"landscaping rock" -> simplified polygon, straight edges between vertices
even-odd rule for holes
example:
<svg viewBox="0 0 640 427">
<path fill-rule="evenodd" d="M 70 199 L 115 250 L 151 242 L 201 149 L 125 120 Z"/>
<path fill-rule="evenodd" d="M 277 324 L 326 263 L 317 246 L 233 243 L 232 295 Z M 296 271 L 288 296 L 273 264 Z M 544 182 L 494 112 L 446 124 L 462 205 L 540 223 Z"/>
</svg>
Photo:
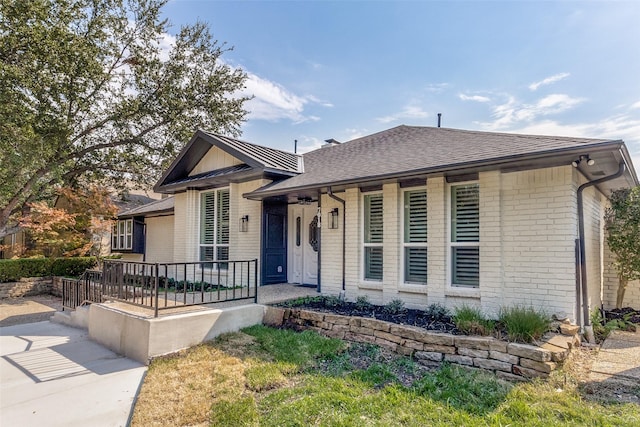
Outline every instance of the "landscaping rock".
<svg viewBox="0 0 640 427">
<path fill-rule="evenodd" d="M 474 358 L 473 361 L 473 365 L 480 368 L 490 370 L 498 371 L 511 372 L 513 366 L 511 363 L 488 359 Z"/>
<path fill-rule="evenodd" d="M 445 354 L 444 357 L 444 361 L 457 364 L 469 366 L 473 366 L 473 358 L 469 357 L 470 356 L 465 356 L 450 354 Z"/>
<path fill-rule="evenodd" d="M 414 353 L 414 357 L 418 360 L 426 360 L 436 362 L 441 362 L 443 359 L 443 354 L 439 352 L 418 351 Z"/>
<path fill-rule="evenodd" d="M 487 350 L 479 350 L 462 347 L 458 347 L 458 354 L 463 356 L 467 356 L 475 358 L 483 358 L 485 359 L 489 357 L 489 351 Z"/>
<path fill-rule="evenodd" d="M 494 338 L 488 337 L 482 337 L 467 336 L 463 337 L 455 337 L 455 345 L 458 347 L 462 347 L 470 349 L 486 350 L 490 350 L 490 345 Z"/>
<path fill-rule="evenodd" d="M 551 352 L 531 345 L 516 343 L 509 343 L 508 348 L 508 352 L 509 354 L 533 360 L 540 361 L 551 361 Z"/>
<path fill-rule="evenodd" d="M 283 324 L 284 318 L 285 310 L 280 308 L 267 306 L 264 313 L 263 322 L 266 325 L 275 327 L 279 327 Z"/>
<path fill-rule="evenodd" d="M 542 372 L 548 374 L 557 368 L 556 362 L 541 362 L 523 358 L 521 358 L 520 362 L 520 366 L 524 368 L 534 369 L 534 370 Z"/>
<path fill-rule="evenodd" d="M 520 359 L 518 356 L 508 354 L 508 353 L 498 351 L 490 350 L 489 353 L 489 358 L 492 359 L 496 360 L 513 364 L 518 364 L 518 363 Z"/>
<path fill-rule="evenodd" d="M 443 346 L 453 346 L 455 341 L 455 337 L 453 335 L 437 333 L 425 331 L 423 330 L 416 334 L 415 335 L 414 340 L 422 342 L 426 344 L 433 344 Z"/>
<path fill-rule="evenodd" d="M 579 333 L 580 329 L 580 327 L 576 325 L 565 324 L 561 324 L 560 326 L 560 330 L 563 335 L 573 336 Z"/>
</svg>

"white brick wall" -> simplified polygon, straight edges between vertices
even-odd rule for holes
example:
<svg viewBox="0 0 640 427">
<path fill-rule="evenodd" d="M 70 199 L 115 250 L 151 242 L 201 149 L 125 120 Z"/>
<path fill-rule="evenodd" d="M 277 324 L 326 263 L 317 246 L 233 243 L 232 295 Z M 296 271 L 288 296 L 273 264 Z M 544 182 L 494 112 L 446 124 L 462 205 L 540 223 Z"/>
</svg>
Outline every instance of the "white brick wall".
<svg viewBox="0 0 640 427">
<path fill-rule="evenodd" d="M 190 190 L 183 193 L 179 193 L 175 195 L 174 215 L 174 243 L 173 262 L 191 262 L 199 260 L 198 249 L 198 242 L 199 232 L 198 228 L 199 220 L 199 200 L 200 194 L 198 191 Z"/>
<path fill-rule="evenodd" d="M 261 238 L 262 206 L 261 202 L 243 198 L 242 194 L 252 191 L 267 184 L 272 181 L 266 180 L 255 180 L 253 181 L 230 185 L 230 259 L 235 260 L 247 260 L 258 259 L 260 266 L 261 250 Z M 249 215 L 248 232 L 240 232 L 240 218 L 245 215 Z M 258 268 L 258 283 L 260 283 L 260 268 Z"/>
<path fill-rule="evenodd" d="M 542 308 L 550 313 L 575 318 L 575 260 L 574 243 L 577 236 L 577 209 L 573 170 L 570 166 L 508 173 L 484 172 L 479 175 L 480 195 L 480 285 L 478 289 L 456 288 L 449 286 L 447 274 L 449 251 L 447 240 L 449 223 L 448 186 L 442 176 L 427 179 L 428 215 L 428 285 L 423 287 L 402 284 L 401 238 L 402 190 L 397 184 L 386 184 L 383 188 L 385 225 L 384 234 L 384 270 L 382 284 L 362 281 L 362 199 L 358 189 L 350 189 L 339 195 L 347 201 L 346 210 L 347 255 L 346 268 L 346 297 L 352 301 L 360 295 L 368 295 L 371 301 L 378 304 L 385 304 L 395 298 L 402 298 L 409 307 L 424 308 L 433 303 L 440 303 L 452 308 L 463 304 L 479 306 L 487 313 L 496 314 L 502 306 L 517 304 Z M 341 230 L 322 230 L 322 283 L 323 293 L 337 294 L 340 289 L 341 260 L 340 256 Z M 598 242 L 599 197 L 590 197 L 589 241 Z M 323 215 L 336 205 L 330 198 L 323 198 Z M 591 256 L 597 256 L 598 250 L 594 244 L 589 246 Z M 598 261 L 589 276 L 598 278 Z"/>
<path fill-rule="evenodd" d="M 559 167 L 501 174 L 502 187 L 501 196 L 502 216 L 503 292 L 502 305 L 522 304 L 544 309 L 551 314 L 557 314 L 575 319 L 575 239 L 577 235 L 577 207 L 571 166 Z M 483 182 L 481 181 L 481 198 L 483 193 Z M 484 218 L 484 214 L 481 219 L 481 228 Z"/>
<path fill-rule="evenodd" d="M 331 198 L 327 195 L 323 195 L 321 201 L 321 208 L 322 226 L 320 230 L 321 236 L 321 272 L 322 293 L 330 295 L 339 295 L 342 291 L 342 256 L 343 212 L 343 207 L 341 203 Z M 330 215 L 330 211 L 338 207 L 339 213 L 338 229 L 329 229 Z M 336 196 L 345 200 L 345 193 L 337 193 Z"/>
<path fill-rule="evenodd" d="M 604 300 L 603 302 L 606 309 L 615 309 L 617 293 L 619 282 L 616 269 L 614 265 L 615 258 L 605 241 L 604 248 Z M 623 307 L 632 307 L 636 309 L 640 309 L 640 280 L 636 280 L 628 283 L 623 302 Z"/>
<path fill-rule="evenodd" d="M 162 263 L 173 262 L 174 250 L 174 215 L 168 216 L 145 218 L 146 232 L 145 253 L 146 251 L 145 262 Z"/>
</svg>

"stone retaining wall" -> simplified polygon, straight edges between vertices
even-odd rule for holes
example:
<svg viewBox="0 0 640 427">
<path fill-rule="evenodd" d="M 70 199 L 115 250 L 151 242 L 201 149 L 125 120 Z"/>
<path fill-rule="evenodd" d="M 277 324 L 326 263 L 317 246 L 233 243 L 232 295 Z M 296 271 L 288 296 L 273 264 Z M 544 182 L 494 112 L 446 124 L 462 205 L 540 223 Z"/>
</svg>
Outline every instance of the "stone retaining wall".
<svg viewBox="0 0 640 427">
<path fill-rule="evenodd" d="M 52 293 L 52 278 L 23 278 L 16 282 L 0 283 L 0 299 L 9 298 L 16 298 L 20 297 Z"/>
<path fill-rule="evenodd" d="M 572 348 L 580 343 L 579 335 L 546 334 L 539 346 L 507 342 L 490 337 L 460 336 L 430 331 L 414 326 L 401 325 L 370 318 L 344 316 L 298 309 L 267 307 L 263 323 L 270 325 L 289 327 L 300 330 L 309 329 L 314 330 L 326 336 L 352 341 L 374 344 L 385 347 L 399 354 L 413 357 L 420 363 L 427 365 L 436 365 L 444 362 L 448 362 L 494 372 L 499 377 L 510 380 L 520 380 L 537 377 L 546 377 L 564 361 Z"/>
</svg>

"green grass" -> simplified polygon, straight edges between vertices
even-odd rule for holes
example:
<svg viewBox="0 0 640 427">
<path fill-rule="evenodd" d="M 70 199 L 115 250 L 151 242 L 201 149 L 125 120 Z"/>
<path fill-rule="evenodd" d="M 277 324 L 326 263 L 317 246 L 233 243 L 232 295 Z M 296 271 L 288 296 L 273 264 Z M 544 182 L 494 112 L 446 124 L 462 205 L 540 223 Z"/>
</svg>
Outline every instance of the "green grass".
<svg viewBox="0 0 640 427">
<path fill-rule="evenodd" d="M 514 306 L 512 307 L 506 307 L 501 309 L 499 315 L 499 322 L 505 326 L 509 340 L 514 341 L 530 343 L 534 340 L 541 338 L 544 333 L 548 331 L 551 321 L 550 317 L 544 313 L 544 311 L 529 307 Z"/>
<path fill-rule="evenodd" d="M 132 425 L 293 426 L 553 426 L 640 426 L 640 406 L 633 404 L 606 404 L 584 400 L 574 380 L 566 381 L 561 372 L 549 380 L 518 384 L 505 383 L 490 374 L 448 364 L 430 372 L 410 358 L 394 355 L 369 344 L 347 344 L 339 340 L 324 338 L 313 332 L 299 333 L 256 325 L 239 333 L 225 335 L 213 342 L 195 347 L 178 355 L 154 361 L 151 365 L 136 406 Z M 192 401 L 207 402 L 206 412 L 191 408 L 192 415 L 183 415 L 185 404 Z M 153 394 L 154 385 L 159 388 L 157 396 Z"/>
<path fill-rule="evenodd" d="M 468 335 L 491 335 L 495 328 L 495 321 L 487 318 L 485 316 L 479 308 L 464 305 L 460 307 L 457 307 L 454 311 L 453 320 L 457 328 L 462 332 Z"/>
</svg>

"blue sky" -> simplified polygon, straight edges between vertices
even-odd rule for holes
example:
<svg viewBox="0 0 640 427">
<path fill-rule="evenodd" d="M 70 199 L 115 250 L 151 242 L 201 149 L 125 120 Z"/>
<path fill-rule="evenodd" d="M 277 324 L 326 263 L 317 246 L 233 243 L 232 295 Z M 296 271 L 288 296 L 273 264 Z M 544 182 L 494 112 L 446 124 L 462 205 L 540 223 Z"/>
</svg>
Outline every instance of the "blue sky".
<svg viewBox="0 0 640 427">
<path fill-rule="evenodd" d="M 327 138 L 345 141 L 402 124 L 436 126 L 438 112 L 442 113 L 442 127 L 477 130 L 624 139 L 631 153 L 636 170 L 640 171 L 640 2 L 463 1 L 241 1 L 171 0 L 164 10 L 176 33 L 180 25 L 200 21 L 208 22 L 215 37 L 235 48 L 222 56 L 225 62 L 248 72 L 246 93 L 256 97 L 245 106 L 251 111 L 242 129 L 244 140 L 291 151 L 296 138 L 302 151 L 318 147 Z"/>
</svg>

